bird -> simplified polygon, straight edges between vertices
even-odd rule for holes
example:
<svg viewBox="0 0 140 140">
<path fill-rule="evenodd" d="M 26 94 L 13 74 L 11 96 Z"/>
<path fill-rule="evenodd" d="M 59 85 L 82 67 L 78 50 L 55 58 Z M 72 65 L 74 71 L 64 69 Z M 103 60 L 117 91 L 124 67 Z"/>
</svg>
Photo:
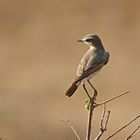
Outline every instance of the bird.
<svg viewBox="0 0 140 140">
<path fill-rule="evenodd" d="M 88 50 L 81 59 L 78 66 L 75 80 L 72 83 L 70 87 L 66 92 L 65 95 L 69 97 L 70 97 L 74 94 L 78 87 L 82 84 L 84 89 L 86 90 L 85 85 L 86 80 L 91 86 L 94 90 L 95 89 L 92 85 L 90 81 L 90 80 L 102 67 L 108 63 L 109 59 L 109 54 L 105 49 L 99 36 L 98 35 L 90 34 L 89 33 L 81 39 L 77 41 L 80 42 L 84 43 L 89 46 L 89 48 Z"/>
</svg>

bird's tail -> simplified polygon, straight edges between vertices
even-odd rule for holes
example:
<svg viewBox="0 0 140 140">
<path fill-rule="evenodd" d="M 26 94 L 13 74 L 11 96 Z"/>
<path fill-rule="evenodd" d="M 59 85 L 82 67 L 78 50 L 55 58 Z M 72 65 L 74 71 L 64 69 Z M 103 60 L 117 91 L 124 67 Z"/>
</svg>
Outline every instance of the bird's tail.
<svg viewBox="0 0 140 140">
<path fill-rule="evenodd" d="M 77 82 L 73 82 L 69 89 L 67 90 L 65 95 L 69 97 L 71 97 L 74 93 L 78 87 L 79 85 L 78 86 Z"/>
</svg>

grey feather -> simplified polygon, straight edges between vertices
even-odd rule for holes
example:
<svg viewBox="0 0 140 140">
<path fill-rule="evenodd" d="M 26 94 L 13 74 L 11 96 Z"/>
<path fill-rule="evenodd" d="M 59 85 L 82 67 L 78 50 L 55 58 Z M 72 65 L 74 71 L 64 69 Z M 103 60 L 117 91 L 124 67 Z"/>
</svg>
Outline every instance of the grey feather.
<svg viewBox="0 0 140 140">
<path fill-rule="evenodd" d="M 107 63 L 109 59 L 109 53 L 104 51 L 101 51 L 94 53 L 95 50 L 92 50 L 88 51 L 86 55 L 82 58 L 80 63 L 78 67 L 77 73 L 78 73 L 76 80 L 76 82 L 83 80 L 83 79 L 88 77 L 95 72 L 99 70 L 106 64 L 107 64 Z"/>
<path fill-rule="evenodd" d="M 101 69 L 104 65 L 108 63 L 109 57 L 109 53 L 105 51 L 105 50 L 100 39 L 97 35 L 87 35 L 81 40 L 79 40 L 79 42 L 83 42 L 90 46 L 90 49 L 85 53 L 80 62 L 78 66 L 77 72 L 77 76 L 75 80 L 72 84 L 70 88 L 66 91 L 66 95 L 70 97 L 71 96 L 72 96 L 82 81 L 92 78 L 93 74 L 94 74 Z"/>
</svg>

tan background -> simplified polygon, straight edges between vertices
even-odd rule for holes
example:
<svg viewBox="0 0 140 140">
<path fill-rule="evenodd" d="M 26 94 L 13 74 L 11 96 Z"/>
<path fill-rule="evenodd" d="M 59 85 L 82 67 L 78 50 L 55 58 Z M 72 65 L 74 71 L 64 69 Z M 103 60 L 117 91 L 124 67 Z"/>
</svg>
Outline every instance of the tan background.
<svg viewBox="0 0 140 140">
<path fill-rule="evenodd" d="M 79 88 L 76 94 L 71 99 L 64 96 L 66 90 L 74 79 L 77 66 L 81 57 L 88 48 L 85 44 L 77 44 L 76 40 L 82 38 L 85 34 L 92 33 L 97 34 L 102 38 L 104 46 L 111 54 L 110 60 L 107 66 L 92 81 L 98 90 L 99 94 L 98 101 L 102 101 L 130 89 L 132 93 L 111 103 L 106 107 L 111 111 L 111 116 L 106 136 L 110 134 L 134 117 L 139 113 L 140 99 L 140 79 L 139 75 L 140 69 L 140 0 L 53 0 L 0 0 L 0 136 L 5 140 L 67 140 L 76 139 L 70 128 L 60 120 L 65 118 L 71 120 L 72 124 L 76 127 L 80 135 L 84 139 L 86 130 L 87 112 L 84 107 L 84 101 L 86 97 L 82 88 Z M 115 139 L 123 140 L 140 122 L 138 121 L 132 125 L 114 138 Z M 94 128 L 95 130 L 93 136 L 98 132 L 98 122 L 102 109 L 101 107 L 95 111 Z M 139 140 L 140 134 L 135 137 L 135 140 Z"/>
</svg>

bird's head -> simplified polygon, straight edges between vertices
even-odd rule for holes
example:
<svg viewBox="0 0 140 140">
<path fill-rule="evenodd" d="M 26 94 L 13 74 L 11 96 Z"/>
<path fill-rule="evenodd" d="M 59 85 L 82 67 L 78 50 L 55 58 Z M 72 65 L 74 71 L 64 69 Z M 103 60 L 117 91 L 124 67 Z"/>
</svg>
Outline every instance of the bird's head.
<svg viewBox="0 0 140 140">
<path fill-rule="evenodd" d="M 97 35 L 90 34 L 86 35 L 83 39 L 78 40 L 78 42 L 82 42 L 90 46 L 92 46 L 96 47 L 101 44 L 101 40 L 100 39 Z"/>
</svg>

